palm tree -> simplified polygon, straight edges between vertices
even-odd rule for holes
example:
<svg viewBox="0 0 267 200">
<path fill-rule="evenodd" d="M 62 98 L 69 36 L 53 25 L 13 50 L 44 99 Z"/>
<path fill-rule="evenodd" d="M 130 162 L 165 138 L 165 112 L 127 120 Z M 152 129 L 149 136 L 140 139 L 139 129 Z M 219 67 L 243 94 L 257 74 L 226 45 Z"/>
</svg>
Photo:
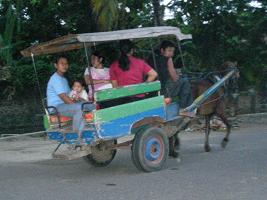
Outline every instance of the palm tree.
<svg viewBox="0 0 267 200">
<path fill-rule="evenodd" d="M 5 23 L 4 30 L 0 32 L 0 80 L 1 90 L 3 94 L 7 94 L 8 100 L 11 100 L 15 93 L 15 87 L 12 85 L 11 80 L 11 67 L 13 60 L 12 54 L 13 40 L 15 29 L 17 26 L 17 31 L 19 31 L 18 23 L 17 18 L 17 14 L 13 4 L 9 4 L 9 6 L 4 16 L 5 18 Z M 15 5 L 16 9 L 20 7 L 21 2 L 18 0 Z"/>
<path fill-rule="evenodd" d="M 13 37 L 16 24 L 16 16 L 14 13 L 12 6 L 12 4 L 10 4 L 8 9 L 5 15 L 6 20 L 5 21 L 5 26 L 4 31 L 0 33 L 0 59 L 7 65 L 11 65 L 12 59 L 12 54 L 11 50 L 12 42 Z"/>
<path fill-rule="evenodd" d="M 91 4 L 93 11 L 94 16 L 95 16 L 99 31 L 106 31 L 110 30 L 117 25 L 119 12 L 119 5 L 117 0 L 91 0 Z"/>
</svg>

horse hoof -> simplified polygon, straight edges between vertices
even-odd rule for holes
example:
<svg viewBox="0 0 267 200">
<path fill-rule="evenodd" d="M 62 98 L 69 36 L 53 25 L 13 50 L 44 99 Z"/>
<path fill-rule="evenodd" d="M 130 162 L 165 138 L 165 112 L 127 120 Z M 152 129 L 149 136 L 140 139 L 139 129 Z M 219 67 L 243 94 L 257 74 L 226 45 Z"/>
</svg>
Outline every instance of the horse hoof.
<svg viewBox="0 0 267 200">
<path fill-rule="evenodd" d="M 204 149 L 205 147 L 205 152 L 210 152 L 211 151 L 211 147 L 209 145 L 205 145 Z"/>
<path fill-rule="evenodd" d="M 180 149 L 180 141 L 179 140 L 175 140 L 174 147 L 175 151 L 179 151 Z"/>
<path fill-rule="evenodd" d="M 228 142 L 228 139 L 226 138 L 224 138 L 221 143 L 221 147 L 224 148 L 225 148 Z"/>
<path fill-rule="evenodd" d="M 174 150 L 173 150 L 169 152 L 169 156 L 174 158 L 178 158 L 179 156 L 179 152 Z"/>
</svg>

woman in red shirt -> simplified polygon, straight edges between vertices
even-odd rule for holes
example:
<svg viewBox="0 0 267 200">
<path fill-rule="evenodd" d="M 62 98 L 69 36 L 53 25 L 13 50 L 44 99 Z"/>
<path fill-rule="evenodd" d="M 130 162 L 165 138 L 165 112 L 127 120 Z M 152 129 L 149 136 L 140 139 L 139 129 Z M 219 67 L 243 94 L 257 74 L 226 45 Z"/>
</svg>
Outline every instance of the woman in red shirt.
<svg viewBox="0 0 267 200">
<path fill-rule="evenodd" d="M 138 84 L 144 82 L 151 82 L 155 80 L 157 76 L 157 72 L 154 70 L 146 63 L 141 59 L 139 59 L 133 56 L 133 44 L 130 40 L 125 40 L 120 42 L 120 56 L 119 60 L 116 61 L 111 64 L 110 69 L 110 76 L 113 87 L 128 86 L 126 85 Z"/>
</svg>

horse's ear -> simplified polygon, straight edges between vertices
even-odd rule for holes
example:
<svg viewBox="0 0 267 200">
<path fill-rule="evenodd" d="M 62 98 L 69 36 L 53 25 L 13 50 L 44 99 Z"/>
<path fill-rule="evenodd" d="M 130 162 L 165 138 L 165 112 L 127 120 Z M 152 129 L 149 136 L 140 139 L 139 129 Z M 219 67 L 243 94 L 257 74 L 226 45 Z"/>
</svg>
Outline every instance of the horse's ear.
<svg viewBox="0 0 267 200">
<path fill-rule="evenodd" d="M 221 66 L 221 70 L 225 70 L 230 67 L 236 67 L 237 65 L 237 61 L 234 62 L 230 61 L 225 61 Z"/>
<path fill-rule="evenodd" d="M 237 67 L 238 63 L 236 60 L 234 63 L 234 67 Z"/>
</svg>

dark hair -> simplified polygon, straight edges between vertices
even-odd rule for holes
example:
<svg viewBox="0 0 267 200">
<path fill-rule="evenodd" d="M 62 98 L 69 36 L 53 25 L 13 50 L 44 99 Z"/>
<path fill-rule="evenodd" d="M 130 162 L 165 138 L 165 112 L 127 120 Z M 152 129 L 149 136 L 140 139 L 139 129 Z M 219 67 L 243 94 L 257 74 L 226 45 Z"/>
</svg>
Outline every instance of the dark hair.
<svg viewBox="0 0 267 200">
<path fill-rule="evenodd" d="M 54 63 L 56 64 L 60 61 L 59 60 L 63 58 L 64 59 L 68 60 L 68 58 L 64 55 L 58 55 L 55 59 Z"/>
<path fill-rule="evenodd" d="M 104 56 L 98 51 L 96 50 L 92 52 L 92 56 L 93 55 L 99 58 L 100 60 L 102 57 L 102 63 L 104 63 L 104 58 L 105 60 Z"/>
<path fill-rule="evenodd" d="M 120 42 L 120 52 L 119 63 L 119 67 L 124 71 L 130 70 L 129 69 L 130 61 L 127 55 L 134 47 L 133 43 L 129 40 L 123 40 L 121 41 Z"/>
<path fill-rule="evenodd" d="M 80 85 L 84 87 L 83 81 L 79 80 L 74 80 L 72 84 L 72 87 L 76 82 L 82 84 Z"/>
<path fill-rule="evenodd" d="M 161 49 L 165 50 L 166 48 L 171 47 L 175 48 L 175 44 L 172 42 L 167 40 L 163 40 L 165 41 L 162 41 L 160 45 L 160 49 Z"/>
</svg>

